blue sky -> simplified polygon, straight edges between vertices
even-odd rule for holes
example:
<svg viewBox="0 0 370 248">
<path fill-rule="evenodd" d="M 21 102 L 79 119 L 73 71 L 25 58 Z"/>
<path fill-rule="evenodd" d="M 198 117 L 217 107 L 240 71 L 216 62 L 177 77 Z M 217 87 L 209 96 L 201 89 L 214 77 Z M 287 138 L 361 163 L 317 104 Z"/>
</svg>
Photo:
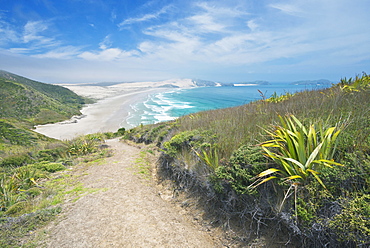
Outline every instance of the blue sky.
<svg viewBox="0 0 370 248">
<path fill-rule="evenodd" d="M 184 0 L 66 0 L 0 0 L 0 68 L 11 72 L 44 82 L 90 82 L 158 80 L 173 78 L 197 78 L 225 82 L 235 82 L 261 80 L 274 81 L 292 81 L 325 78 L 334 81 L 366 72 L 370 74 L 370 0 L 234 0 L 206 1 Z"/>
</svg>

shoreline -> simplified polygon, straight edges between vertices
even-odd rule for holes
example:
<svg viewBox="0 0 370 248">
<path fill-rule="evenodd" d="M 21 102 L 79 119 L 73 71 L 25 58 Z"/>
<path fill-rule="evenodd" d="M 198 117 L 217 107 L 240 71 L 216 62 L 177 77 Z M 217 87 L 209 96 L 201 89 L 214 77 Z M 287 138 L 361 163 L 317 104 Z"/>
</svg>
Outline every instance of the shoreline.
<svg viewBox="0 0 370 248">
<path fill-rule="evenodd" d="M 79 136 L 93 133 L 104 132 L 115 132 L 120 128 L 130 129 L 134 127 L 127 123 L 127 119 L 132 110 L 131 106 L 138 103 L 146 101 L 149 95 L 164 92 L 171 90 L 170 88 L 147 88 L 143 87 L 139 88 L 131 88 L 124 87 L 113 90 L 102 87 L 98 90 L 89 88 L 89 86 L 77 86 L 73 87 L 68 87 L 77 94 L 84 96 L 94 96 L 94 98 L 98 100 L 96 103 L 86 105 L 81 110 L 81 115 L 72 117 L 71 119 L 56 123 L 36 126 L 34 131 L 49 137 L 61 140 L 70 140 Z"/>
</svg>

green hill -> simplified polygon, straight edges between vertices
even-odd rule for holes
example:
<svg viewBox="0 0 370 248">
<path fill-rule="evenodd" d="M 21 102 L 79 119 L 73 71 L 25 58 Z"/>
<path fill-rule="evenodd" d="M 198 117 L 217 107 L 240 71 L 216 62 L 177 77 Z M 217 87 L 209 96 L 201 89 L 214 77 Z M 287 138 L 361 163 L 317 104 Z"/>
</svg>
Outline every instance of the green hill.
<svg viewBox="0 0 370 248">
<path fill-rule="evenodd" d="M 64 120 L 69 118 L 74 115 L 80 114 L 79 110 L 87 101 L 70 90 L 60 86 L 42 83 L 35 81 L 4 71 L 0 71 L 0 118 L 11 118 L 20 121 L 25 121 L 33 125 L 50 123 Z"/>
<path fill-rule="evenodd" d="M 31 130 L 34 125 L 52 123 L 65 120 L 70 118 L 74 115 L 79 115 L 81 107 L 90 100 L 79 96 L 68 89 L 60 86 L 42 83 L 32 80 L 4 71 L 0 70 L 0 160 L 10 155 L 14 154 L 25 153 L 28 148 L 37 149 L 43 146 L 47 142 L 52 140 Z"/>
</svg>

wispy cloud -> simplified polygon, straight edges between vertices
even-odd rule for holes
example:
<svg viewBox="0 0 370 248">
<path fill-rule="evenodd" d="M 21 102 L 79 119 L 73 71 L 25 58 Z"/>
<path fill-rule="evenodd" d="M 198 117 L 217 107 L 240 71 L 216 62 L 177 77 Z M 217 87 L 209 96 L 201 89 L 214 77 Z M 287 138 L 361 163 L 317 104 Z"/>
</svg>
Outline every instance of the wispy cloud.
<svg viewBox="0 0 370 248">
<path fill-rule="evenodd" d="M 277 9 L 283 12 L 284 13 L 295 16 L 299 16 L 303 14 L 303 12 L 298 6 L 294 4 L 280 3 L 276 3 L 274 4 L 270 4 L 269 7 Z"/>
<path fill-rule="evenodd" d="M 0 14 L 0 45 L 7 45 L 8 43 L 19 42 L 19 37 L 17 33 L 11 25 L 5 21 L 2 20 L 2 16 Z"/>
<path fill-rule="evenodd" d="M 107 35 L 101 43 L 99 43 L 99 45 L 100 49 L 104 50 L 110 47 L 111 47 L 112 43 L 110 39 L 110 35 Z"/>
<path fill-rule="evenodd" d="M 24 28 L 23 37 L 23 42 L 26 43 L 32 43 L 35 47 L 39 48 L 47 46 L 59 46 L 60 42 L 56 40 L 55 39 L 54 37 L 50 37 L 47 35 L 42 34 L 49 29 L 49 23 L 46 21 L 29 21 L 25 24 Z"/>
<path fill-rule="evenodd" d="M 2 38 L 0 40 L 5 46 L 12 44 L 12 46 L 9 50 L 15 53 L 30 53 L 31 55 L 35 53 L 46 51 L 49 49 L 60 47 L 61 43 L 54 38 L 49 36 L 46 34 L 49 28 L 49 23 L 46 21 L 28 21 L 23 27 L 23 31 L 19 32 L 15 28 L 9 24 L 4 24 L 1 26 L 8 26 L 5 28 L 0 28 L 0 33 L 2 34 Z"/>
<path fill-rule="evenodd" d="M 122 28 L 125 26 L 137 23 L 149 21 L 150 20 L 159 18 L 161 15 L 165 14 L 169 11 L 172 6 L 171 5 L 167 5 L 158 11 L 153 13 L 145 14 L 139 17 L 134 17 L 126 19 L 119 24 L 118 23 L 118 27 Z"/>
<path fill-rule="evenodd" d="M 13 30 L 9 29 L 5 27 L 1 27 L 0 25 L 0 45 L 4 45 L 9 43 L 10 42 L 18 42 L 19 40 L 19 38 L 17 34 L 18 33 Z"/>
<path fill-rule="evenodd" d="M 62 46 L 64 47 L 59 47 L 55 49 L 49 51 L 45 53 L 41 53 L 39 54 L 33 55 L 33 57 L 38 58 L 44 58 L 63 59 L 72 59 L 81 54 L 81 48 L 76 47 L 72 46 Z"/>
<path fill-rule="evenodd" d="M 86 60 L 105 61 L 114 61 L 121 60 L 129 58 L 133 58 L 134 56 L 138 55 L 138 52 L 134 50 L 132 51 L 126 51 L 119 48 L 106 48 L 96 51 L 86 51 L 79 54 L 77 56 Z"/>
<path fill-rule="evenodd" d="M 46 39 L 44 37 L 38 34 L 40 33 L 46 30 L 47 30 L 48 27 L 46 23 L 41 21 L 28 21 L 24 27 L 24 32 L 23 41 L 26 43 L 36 40 L 38 41 Z M 51 39 L 48 39 L 45 41 L 49 41 Z"/>
</svg>

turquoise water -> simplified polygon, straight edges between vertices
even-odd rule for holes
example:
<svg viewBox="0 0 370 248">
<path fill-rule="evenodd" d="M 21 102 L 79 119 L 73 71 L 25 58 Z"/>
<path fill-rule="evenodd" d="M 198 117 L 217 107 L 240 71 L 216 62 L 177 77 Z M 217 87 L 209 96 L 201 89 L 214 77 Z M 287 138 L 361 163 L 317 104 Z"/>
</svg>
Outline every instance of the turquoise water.
<svg viewBox="0 0 370 248">
<path fill-rule="evenodd" d="M 278 95 L 288 93 L 293 93 L 305 90 L 322 89 L 331 85 L 292 85 L 288 83 L 271 83 L 268 85 L 259 85 L 228 87 L 202 87 L 187 89 L 176 89 L 168 92 L 150 95 L 146 101 L 132 106 L 132 110 L 126 121 L 130 125 L 134 127 L 143 124 L 151 124 L 175 119 L 181 116 L 201 111 L 238 106 L 248 103 L 252 101 L 262 99 L 260 91 L 264 94 L 266 98 L 270 97 L 275 91 Z"/>
</svg>

